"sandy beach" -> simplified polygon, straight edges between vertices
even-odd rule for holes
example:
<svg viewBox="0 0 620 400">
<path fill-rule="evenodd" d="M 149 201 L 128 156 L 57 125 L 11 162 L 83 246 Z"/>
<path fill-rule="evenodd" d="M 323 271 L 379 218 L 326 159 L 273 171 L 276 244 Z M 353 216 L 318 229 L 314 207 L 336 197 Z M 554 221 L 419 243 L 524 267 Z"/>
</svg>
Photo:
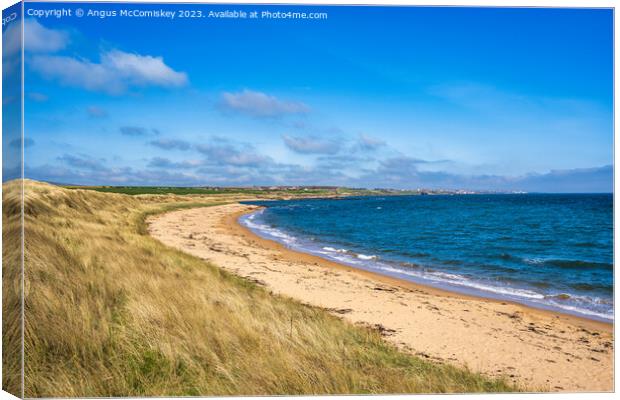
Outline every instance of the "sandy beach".
<svg viewBox="0 0 620 400">
<path fill-rule="evenodd" d="M 237 223 L 239 215 L 254 211 L 258 207 L 239 204 L 228 205 L 175 211 L 149 219 L 149 232 L 163 243 L 199 257 L 222 268 L 252 280 L 275 293 L 291 297 L 305 303 L 324 308 L 352 323 L 368 325 L 380 330 L 386 339 L 404 350 L 439 363 L 451 363 L 493 376 L 503 376 L 530 391 L 613 391 L 613 325 L 557 313 L 534 309 L 517 304 L 455 294 L 359 270 L 310 255 L 291 251 L 278 243 L 262 239 Z"/>
</svg>

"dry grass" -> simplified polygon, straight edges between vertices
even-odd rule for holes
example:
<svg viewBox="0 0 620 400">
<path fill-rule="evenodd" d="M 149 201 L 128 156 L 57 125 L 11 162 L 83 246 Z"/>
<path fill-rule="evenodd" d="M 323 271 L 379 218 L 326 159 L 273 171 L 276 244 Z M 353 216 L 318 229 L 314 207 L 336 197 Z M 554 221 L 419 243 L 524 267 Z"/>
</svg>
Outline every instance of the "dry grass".
<svg viewBox="0 0 620 400">
<path fill-rule="evenodd" d="M 26 397 L 221 395 L 363 393 L 474 392 L 514 390 L 502 381 L 488 379 L 465 370 L 435 364 L 400 352 L 382 340 L 378 332 L 348 324 L 322 310 L 271 294 L 264 289 L 191 256 L 165 246 L 146 234 L 143 221 L 147 215 L 179 207 L 205 206 L 232 200 L 228 197 L 156 195 L 131 196 L 82 190 L 64 189 L 27 180 L 25 187 L 26 276 L 25 393 Z M 3 358 L 5 369 L 16 363 L 14 351 Z M 14 309 L 3 309 L 5 319 L 14 324 Z M 5 203 L 5 211 L 16 205 L 12 201 Z"/>
<path fill-rule="evenodd" d="M 2 376 L 2 388 L 7 391 L 17 396 L 22 396 L 21 376 L 22 354 L 21 348 L 22 340 L 21 310 L 22 300 L 21 283 L 22 279 L 21 272 L 21 257 L 22 253 L 21 240 L 21 181 L 13 181 L 3 185 L 2 246 L 2 342 L 2 361 L 3 365 Z"/>
</svg>

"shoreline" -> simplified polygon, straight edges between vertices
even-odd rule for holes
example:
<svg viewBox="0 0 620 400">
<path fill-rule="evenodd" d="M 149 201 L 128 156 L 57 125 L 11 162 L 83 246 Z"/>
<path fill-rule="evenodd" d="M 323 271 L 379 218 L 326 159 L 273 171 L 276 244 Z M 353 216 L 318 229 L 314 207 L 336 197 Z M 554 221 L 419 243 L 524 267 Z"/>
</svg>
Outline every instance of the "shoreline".
<svg viewBox="0 0 620 400">
<path fill-rule="evenodd" d="M 257 206 L 237 204 L 174 211 L 148 219 L 149 233 L 165 244 L 198 257 L 223 269 L 261 285 L 274 294 L 292 298 L 305 304 L 322 308 L 341 319 L 378 330 L 386 340 L 404 351 L 438 363 L 448 363 L 493 377 L 503 377 L 529 391 L 569 391 L 608 392 L 613 390 L 613 363 L 614 341 L 612 324 L 530 307 L 517 303 L 451 292 L 358 269 L 289 249 L 279 243 L 260 237 L 236 221 L 242 214 L 258 210 Z"/>
<path fill-rule="evenodd" d="M 263 242 L 265 246 L 274 248 L 281 252 L 288 253 L 292 258 L 307 257 L 315 262 L 319 261 L 330 267 L 342 270 L 353 271 L 380 281 L 394 285 L 407 288 L 422 289 L 439 296 L 469 299 L 481 301 L 488 301 L 498 303 L 507 303 L 516 306 L 522 307 L 530 312 L 539 312 L 553 317 L 558 316 L 568 319 L 575 319 L 575 322 L 588 325 L 595 329 L 605 330 L 609 332 L 613 332 L 614 322 L 609 322 L 557 310 L 540 308 L 513 300 L 488 297 L 481 295 L 471 294 L 440 288 L 422 283 L 415 282 L 370 271 L 334 261 L 309 253 L 299 250 L 292 249 L 280 242 L 262 237 L 250 228 L 242 224 L 239 220 L 240 217 L 257 212 L 265 207 L 256 205 L 256 209 L 247 211 L 242 211 L 232 215 L 228 221 L 231 227 L 240 228 L 243 234 L 252 239 Z"/>
</svg>

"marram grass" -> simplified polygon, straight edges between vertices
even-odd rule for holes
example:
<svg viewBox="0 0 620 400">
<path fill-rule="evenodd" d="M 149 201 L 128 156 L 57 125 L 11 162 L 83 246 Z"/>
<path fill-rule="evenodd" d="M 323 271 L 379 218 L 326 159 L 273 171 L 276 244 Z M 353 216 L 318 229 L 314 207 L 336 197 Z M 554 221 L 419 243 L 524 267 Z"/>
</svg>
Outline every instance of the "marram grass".
<svg viewBox="0 0 620 400">
<path fill-rule="evenodd" d="M 46 397 L 314 394 L 379 393 L 502 392 L 516 389 L 501 380 L 490 379 L 464 369 L 436 364 L 401 352 L 383 340 L 377 332 L 345 322 L 323 310 L 280 296 L 192 256 L 165 246 L 148 235 L 145 228 L 145 216 L 180 207 L 208 206 L 234 200 L 233 196 L 128 195 L 62 188 L 32 181 L 25 181 L 25 308 L 25 397 Z M 6 388 L 18 387 L 19 351 L 9 351 L 3 359 L 6 374 L 2 384 Z M 19 185 L 4 184 L 4 212 L 19 208 L 19 196 L 9 196 Z M 4 307 L 5 332 L 13 332 L 18 313 Z M 15 231 L 16 220 L 6 214 L 3 234 Z M 17 271 L 4 271 L 5 275 L 16 277 Z M 17 300 L 5 299 L 13 308 Z M 9 337 L 9 347 L 17 342 Z"/>
</svg>

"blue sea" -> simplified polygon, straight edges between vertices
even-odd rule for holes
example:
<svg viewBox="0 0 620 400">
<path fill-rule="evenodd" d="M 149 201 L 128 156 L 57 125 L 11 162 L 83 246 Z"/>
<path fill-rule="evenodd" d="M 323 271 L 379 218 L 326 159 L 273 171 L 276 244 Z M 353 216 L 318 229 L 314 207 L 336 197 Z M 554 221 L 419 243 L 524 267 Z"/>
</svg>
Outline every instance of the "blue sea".
<svg viewBox="0 0 620 400">
<path fill-rule="evenodd" d="M 609 194 L 495 194 L 491 195 L 453 195 L 358 197 L 342 199 L 317 199 L 249 202 L 266 208 L 241 217 L 240 222 L 262 237 L 277 241 L 294 250 L 305 252 L 357 268 L 457 292 L 519 302 L 527 305 L 569 313 L 604 321 L 613 321 L 613 196 Z"/>
</svg>

